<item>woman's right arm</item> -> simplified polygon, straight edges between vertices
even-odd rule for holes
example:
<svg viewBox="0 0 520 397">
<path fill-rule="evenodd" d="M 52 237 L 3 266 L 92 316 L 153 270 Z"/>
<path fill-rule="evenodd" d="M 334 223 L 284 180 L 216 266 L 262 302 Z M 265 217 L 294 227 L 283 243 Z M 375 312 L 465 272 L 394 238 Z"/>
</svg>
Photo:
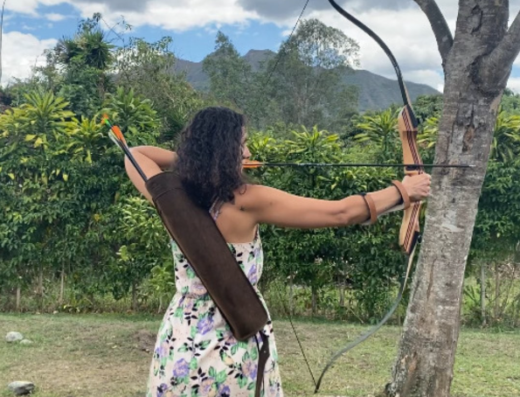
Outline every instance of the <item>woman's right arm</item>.
<svg viewBox="0 0 520 397">
<path fill-rule="evenodd" d="M 168 168 L 177 160 L 177 153 L 161 148 L 150 146 L 139 146 L 137 147 L 130 148 L 130 151 L 148 179 Z M 149 201 L 153 203 L 153 201 L 148 191 L 142 178 L 129 159 L 125 155 L 125 168 L 130 179 L 134 185 Z"/>
<path fill-rule="evenodd" d="M 269 187 L 257 185 L 249 185 L 241 201 L 242 208 L 251 214 L 255 223 L 273 224 L 281 227 L 302 228 L 309 228 L 338 227 L 363 223 L 370 219 L 370 213 L 364 198 L 359 195 L 350 196 L 340 200 L 324 200 L 308 198 L 294 195 Z M 400 192 L 394 185 L 385 189 L 374 192 L 368 193 L 374 204 L 378 215 L 398 205 L 402 199 Z M 411 202 L 421 201 L 429 195 L 431 177 L 425 174 L 406 178 L 402 183 L 409 197 Z"/>
</svg>

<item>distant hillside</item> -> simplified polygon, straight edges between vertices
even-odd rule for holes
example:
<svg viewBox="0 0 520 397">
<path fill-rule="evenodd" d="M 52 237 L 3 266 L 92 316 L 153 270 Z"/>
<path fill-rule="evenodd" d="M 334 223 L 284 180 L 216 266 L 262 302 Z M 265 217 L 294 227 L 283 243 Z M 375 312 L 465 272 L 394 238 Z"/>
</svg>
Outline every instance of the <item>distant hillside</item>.
<svg viewBox="0 0 520 397">
<path fill-rule="evenodd" d="M 359 89 L 359 111 L 374 110 L 384 109 L 395 103 L 402 104 L 401 94 L 396 80 L 389 79 L 365 70 L 356 70 L 355 72 L 346 74 L 343 80 L 349 85 L 356 85 Z M 202 62 L 197 63 L 184 60 L 178 58 L 175 68 L 175 72 L 185 72 L 189 83 L 196 89 L 205 91 L 209 89 L 209 79 L 202 69 Z M 264 62 L 274 55 L 273 51 L 263 50 L 250 50 L 243 58 L 252 66 L 253 70 L 258 70 L 262 62 Z M 441 94 L 429 85 L 406 82 L 406 83 L 412 102 L 420 95 L 428 95 Z"/>
</svg>

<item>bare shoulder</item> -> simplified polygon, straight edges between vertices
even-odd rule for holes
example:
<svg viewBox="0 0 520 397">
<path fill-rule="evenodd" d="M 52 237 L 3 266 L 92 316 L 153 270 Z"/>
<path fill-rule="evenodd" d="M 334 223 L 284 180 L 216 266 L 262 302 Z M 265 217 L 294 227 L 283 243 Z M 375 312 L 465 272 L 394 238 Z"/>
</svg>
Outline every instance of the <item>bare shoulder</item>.
<svg viewBox="0 0 520 397">
<path fill-rule="evenodd" d="M 235 204 L 243 211 L 249 211 L 261 208 L 267 205 L 274 200 L 279 199 L 281 195 L 286 195 L 287 193 L 277 189 L 261 185 L 253 184 L 246 184 L 235 191 Z"/>
</svg>

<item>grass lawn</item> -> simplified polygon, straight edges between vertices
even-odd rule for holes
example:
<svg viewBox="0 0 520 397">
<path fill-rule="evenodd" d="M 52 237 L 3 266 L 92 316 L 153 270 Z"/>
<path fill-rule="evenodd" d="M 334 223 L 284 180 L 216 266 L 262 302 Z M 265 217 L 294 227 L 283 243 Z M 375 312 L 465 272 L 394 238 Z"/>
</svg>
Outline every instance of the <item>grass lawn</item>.
<svg viewBox="0 0 520 397">
<path fill-rule="evenodd" d="M 161 318 L 157 317 L 100 315 L 0 315 L 0 397 L 12 396 L 6 386 L 13 380 L 29 380 L 36 384 L 36 397 L 143 397 L 152 353 L 141 350 L 153 343 Z M 464 330 L 460 338 L 451 397 L 495 397 L 520 396 L 520 333 L 499 333 Z M 370 339 L 342 357 L 326 375 L 321 387 L 320 396 L 368 397 L 377 394 L 389 379 L 391 366 L 395 357 L 400 328 L 386 327 Z M 296 328 L 316 378 L 332 353 L 367 328 L 333 323 L 295 322 Z M 313 384 L 288 321 L 274 321 L 284 388 L 286 397 L 313 395 Z M 4 336 L 10 331 L 17 331 L 35 343 L 31 345 L 7 344 Z"/>
</svg>

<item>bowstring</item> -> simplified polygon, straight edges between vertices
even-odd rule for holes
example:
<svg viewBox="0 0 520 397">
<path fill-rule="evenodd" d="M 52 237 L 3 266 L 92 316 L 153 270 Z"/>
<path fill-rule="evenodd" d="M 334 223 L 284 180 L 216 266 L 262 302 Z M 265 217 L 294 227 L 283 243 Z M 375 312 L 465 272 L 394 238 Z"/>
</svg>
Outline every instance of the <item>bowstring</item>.
<svg viewBox="0 0 520 397">
<path fill-rule="evenodd" d="M 300 339 L 297 334 L 295 326 L 293 322 L 292 316 L 290 311 L 287 306 L 286 301 L 281 296 L 281 292 L 277 289 L 278 298 L 282 305 L 284 311 L 288 317 L 294 334 L 307 367 L 312 379 L 315 388 L 318 387 L 316 380 L 304 350 Z M 291 288 L 293 285 L 294 277 L 290 276 L 291 278 Z"/>
<path fill-rule="evenodd" d="M 290 43 L 291 39 L 294 34 L 299 23 L 304 14 L 307 7 L 310 1 L 311 0 L 306 0 L 306 1 L 300 14 L 291 32 L 287 41 L 287 43 Z M 274 66 L 268 74 L 266 86 L 268 86 L 268 85 L 273 74 L 279 64 L 281 59 L 285 56 L 286 52 L 285 53 L 282 49 L 282 52 L 277 58 Z"/>
<path fill-rule="evenodd" d="M 406 288 L 408 278 L 413 261 L 415 248 L 414 248 L 410 254 L 405 256 L 405 261 L 404 266 L 406 266 L 406 272 L 402 277 L 399 289 L 398 294 L 391 307 L 386 313 L 382 320 L 352 342 L 351 342 L 334 354 L 334 355 L 328 362 L 322 372 L 316 384 L 314 394 L 318 393 L 322 381 L 326 373 L 338 358 L 352 349 L 376 333 L 390 318 L 394 313 L 400 304 Z"/>
</svg>

